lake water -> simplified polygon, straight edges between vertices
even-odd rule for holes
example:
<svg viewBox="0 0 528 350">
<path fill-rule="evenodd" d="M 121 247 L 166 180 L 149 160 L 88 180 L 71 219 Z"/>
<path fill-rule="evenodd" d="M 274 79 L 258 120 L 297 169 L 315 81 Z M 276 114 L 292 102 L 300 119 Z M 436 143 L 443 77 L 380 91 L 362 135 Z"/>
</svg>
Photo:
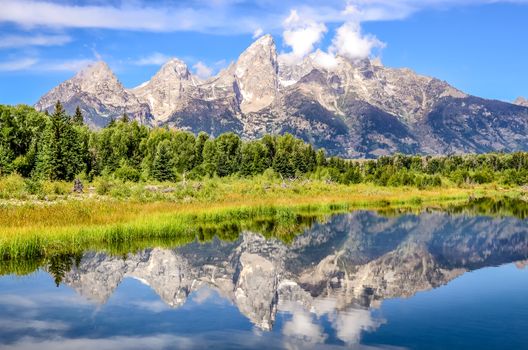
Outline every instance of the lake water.
<svg viewBox="0 0 528 350">
<path fill-rule="evenodd" d="M 264 238 L 257 233 L 243 232 L 236 241 L 224 242 L 217 240 L 170 249 L 153 248 L 122 256 L 114 256 L 100 252 L 86 252 L 79 256 L 62 256 L 50 260 L 36 271 L 24 276 L 9 274 L 0 277 L 0 349 L 97 349 L 328 349 L 528 349 L 528 261 L 528 220 L 511 217 L 494 217 L 428 212 L 417 215 L 382 215 L 365 210 L 338 215 L 313 225 L 289 243 Z"/>
</svg>

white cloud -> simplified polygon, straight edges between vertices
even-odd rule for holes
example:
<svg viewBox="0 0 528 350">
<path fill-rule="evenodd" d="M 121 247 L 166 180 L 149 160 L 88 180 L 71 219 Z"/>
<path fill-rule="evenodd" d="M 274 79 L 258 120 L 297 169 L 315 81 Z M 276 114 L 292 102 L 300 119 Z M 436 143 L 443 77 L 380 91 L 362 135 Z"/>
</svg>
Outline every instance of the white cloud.
<svg viewBox="0 0 528 350">
<path fill-rule="evenodd" d="M 59 331 L 64 331 L 69 329 L 69 327 L 66 323 L 59 321 L 26 320 L 0 319 L 0 326 L 3 331 L 15 332 L 26 331 L 31 330 L 40 332 Z"/>
<path fill-rule="evenodd" d="M 260 28 L 260 27 L 256 29 L 253 33 L 252 38 L 255 39 L 263 35 L 264 32 L 262 28 Z"/>
<path fill-rule="evenodd" d="M 193 31 L 223 33 L 251 33 L 258 28 L 257 18 L 249 16 L 233 20 L 234 13 L 228 9 L 236 5 L 228 2 L 223 4 L 210 4 L 204 3 L 193 5 L 175 5 L 165 6 L 145 1 L 123 2 L 119 7 L 108 4 L 77 5 L 60 2 L 33 0 L 0 0 L 0 22 L 14 23 L 26 28 L 40 27 L 61 28 L 90 28 L 124 30 L 164 32 L 179 31 Z"/>
<path fill-rule="evenodd" d="M 41 0 L 0 0 L 0 22 L 10 22 L 28 28 L 41 26 L 55 28 L 91 28 L 148 31 L 193 31 L 230 34 L 237 33 L 255 34 L 261 32 L 278 32 L 282 26 L 282 20 L 292 9 L 297 7 L 299 11 L 317 23 L 341 23 L 350 20 L 350 14 L 342 11 L 346 4 L 356 9 L 356 19 L 362 21 L 373 21 L 402 19 L 424 9 L 475 5 L 500 2 L 528 3 L 528 0 L 351 0 L 347 2 L 343 0 L 304 0 L 302 4 L 294 0 L 268 1 L 257 1 L 253 3 L 237 0 L 191 0 L 183 2 L 154 2 L 143 0 L 102 2 L 93 0 L 86 5 L 75 5 L 65 1 Z"/>
<path fill-rule="evenodd" d="M 195 72 L 195 73 L 198 77 L 202 79 L 206 79 L 212 76 L 213 72 L 213 69 L 202 62 L 200 61 L 193 65 Z"/>
<path fill-rule="evenodd" d="M 96 60 L 99 61 L 103 60 L 102 57 L 102 56 L 96 49 L 94 45 L 93 47 L 92 45 L 91 50 Z"/>
<path fill-rule="evenodd" d="M 326 52 L 320 49 L 316 50 L 313 56 L 315 62 L 326 69 L 333 69 L 337 64 L 336 56 L 339 55 L 351 59 L 361 59 L 369 57 L 374 49 L 381 49 L 385 47 L 385 43 L 382 42 L 373 35 L 362 33 L 360 24 L 361 12 L 357 7 L 349 3 L 341 13 L 342 18 L 347 20 L 337 29 L 330 48 Z M 281 60 L 289 64 L 295 64 L 302 60 L 305 56 L 314 52 L 315 47 L 322 39 L 327 30 L 326 25 L 311 18 L 317 15 L 306 13 L 301 13 L 293 9 L 287 18 L 284 22 L 285 29 L 283 35 L 284 43 L 292 48 L 291 52 L 287 53 L 281 55 Z"/>
<path fill-rule="evenodd" d="M 7 48 L 16 48 L 34 46 L 57 46 L 66 44 L 72 41 L 72 37 L 65 35 L 40 35 L 28 36 L 12 35 L 8 36 L 0 37 L 0 49 Z"/>
<path fill-rule="evenodd" d="M 298 10 L 292 10 L 287 18 L 284 22 L 285 31 L 283 33 L 283 37 L 285 45 L 290 46 L 292 51 L 282 55 L 283 59 L 292 63 L 299 61 L 314 50 L 315 45 L 320 42 L 328 28 L 323 23 L 317 22 L 305 15 L 299 15 Z"/>
<path fill-rule="evenodd" d="M 331 53 L 325 52 L 319 49 L 313 55 L 315 63 L 324 68 L 328 70 L 331 70 L 336 67 L 338 63 L 335 55 Z"/>
<path fill-rule="evenodd" d="M 159 313 L 164 312 L 171 309 L 163 302 L 160 300 L 151 301 L 143 300 L 138 300 L 140 301 L 135 301 L 131 302 L 131 304 L 140 309 L 142 309 L 148 311 L 152 313 Z"/>
<path fill-rule="evenodd" d="M 38 61 L 36 58 L 23 58 L 19 59 L 0 62 L 0 71 L 17 71 L 26 70 L 34 66 Z"/>
<path fill-rule="evenodd" d="M 57 61 L 42 61 L 36 58 L 30 57 L 7 61 L 0 62 L 0 71 L 23 71 L 46 72 L 56 72 L 61 71 L 76 72 L 90 64 L 94 63 L 94 59 L 80 59 Z"/>
<path fill-rule="evenodd" d="M 282 330 L 283 334 L 289 338 L 300 340 L 306 345 L 323 343 L 327 337 L 327 335 L 319 324 L 313 321 L 312 314 L 306 311 L 297 303 L 288 303 L 283 307 L 290 312 L 292 316 L 291 320 L 285 322 Z"/>
<path fill-rule="evenodd" d="M 369 57 L 373 49 L 377 48 L 380 49 L 385 47 L 385 44 L 372 35 L 362 35 L 361 28 L 359 22 L 345 22 L 341 27 L 338 28 L 329 51 L 336 54 L 341 55 L 350 59 L 360 59 Z"/>
<path fill-rule="evenodd" d="M 163 349 L 171 347 L 177 344 L 178 348 L 188 348 L 193 345 L 193 341 L 189 338 L 163 334 L 140 337 L 118 336 L 104 339 L 90 338 L 76 338 L 52 337 L 48 339 L 44 339 L 33 337 L 24 337 L 14 343 L 3 346 L 2 349 L 18 349 L 55 350 L 70 349 L 87 350 L 96 349 L 100 350 L 129 349 L 129 350 L 150 348 Z"/>
<path fill-rule="evenodd" d="M 150 65 L 161 65 L 167 62 L 170 58 L 170 57 L 161 53 L 155 52 L 148 56 L 144 57 L 141 58 L 135 61 L 134 64 L 143 66 Z"/>
<path fill-rule="evenodd" d="M 40 71 L 63 71 L 76 72 L 82 69 L 95 62 L 93 59 L 73 59 L 75 60 L 53 61 L 47 62 L 43 62 L 35 66 L 34 69 Z"/>
<path fill-rule="evenodd" d="M 373 319 L 369 310 L 357 309 L 352 308 L 346 311 L 337 313 L 332 321 L 331 321 L 336 331 L 337 337 L 348 344 L 356 344 L 360 342 L 361 334 L 364 331 L 371 331 L 377 329 L 383 322 L 383 320 L 375 320 Z"/>
</svg>

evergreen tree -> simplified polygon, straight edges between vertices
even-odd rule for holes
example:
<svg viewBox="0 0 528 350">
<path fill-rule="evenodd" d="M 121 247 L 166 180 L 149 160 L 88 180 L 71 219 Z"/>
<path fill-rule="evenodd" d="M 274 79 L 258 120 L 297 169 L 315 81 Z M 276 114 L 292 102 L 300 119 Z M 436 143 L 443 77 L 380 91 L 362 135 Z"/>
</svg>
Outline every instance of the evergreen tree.
<svg viewBox="0 0 528 350">
<path fill-rule="evenodd" d="M 75 113 L 72 119 L 73 119 L 73 123 L 77 125 L 83 125 L 84 123 L 84 119 L 81 110 L 79 106 L 77 106 L 75 112 Z"/>
<path fill-rule="evenodd" d="M 295 175 L 295 168 L 290 160 L 290 156 L 286 151 L 280 150 L 276 155 L 273 162 L 273 169 L 280 174 L 285 178 L 293 178 Z"/>
<path fill-rule="evenodd" d="M 203 152 L 206 141 L 210 138 L 208 134 L 204 132 L 200 132 L 196 138 L 195 143 L 195 149 L 194 166 L 198 166 L 202 164 L 203 160 Z"/>
<path fill-rule="evenodd" d="M 317 166 L 322 167 L 326 166 L 327 165 L 326 156 L 324 149 L 319 149 L 317 152 L 316 156 L 316 160 Z"/>
<path fill-rule="evenodd" d="M 130 119 L 127 113 L 125 111 L 122 116 L 121 120 L 123 123 L 127 123 L 131 120 Z"/>
<path fill-rule="evenodd" d="M 106 128 L 110 128 L 115 126 L 116 124 L 116 122 L 114 117 L 110 117 L 110 119 L 107 125 L 106 124 Z"/>
<path fill-rule="evenodd" d="M 78 132 L 69 121 L 70 118 L 66 114 L 62 104 L 58 101 L 55 106 L 55 112 L 52 114 L 44 132 L 42 146 L 37 157 L 37 172 L 40 176 L 54 180 L 70 180 L 80 172 L 84 170 L 84 157 Z"/>
<path fill-rule="evenodd" d="M 158 144 L 155 157 L 154 158 L 152 173 L 153 178 L 159 181 L 175 181 L 175 176 L 173 166 L 173 160 L 172 149 L 171 144 L 169 140 L 164 140 Z"/>
</svg>

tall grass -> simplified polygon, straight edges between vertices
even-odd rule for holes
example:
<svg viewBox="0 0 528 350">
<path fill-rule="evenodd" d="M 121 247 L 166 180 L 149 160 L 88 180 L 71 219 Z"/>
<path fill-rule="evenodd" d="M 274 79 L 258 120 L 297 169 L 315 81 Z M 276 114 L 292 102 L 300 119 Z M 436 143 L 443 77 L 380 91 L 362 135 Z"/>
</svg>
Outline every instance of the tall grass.
<svg viewBox="0 0 528 350">
<path fill-rule="evenodd" d="M 470 188 L 438 188 L 423 190 L 411 187 L 380 187 L 363 184 L 348 186 L 318 181 L 274 181 L 263 176 L 250 179 L 227 178 L 175 184 L 157 183 L 154 188 L 145 184 L 117 183 L 105 184 L 107 196 L 92 191 L 82 194 L 62 194 L 69 183 L 44 183 L 42 187 L 57 193 L 55 199 L 31 197 L 27 194 L 27 183 L 16 175 L 0 180 L 0 193 L 25 193 L 16 201 L 0 201 L 0 260 L 41 259 L 57 254 L 75 254 L 87 249 L 108 250 L 116 252 L 126 252 L 151 246 L 175 246 L 198 240 L 208 240 L 215 236 L 225 239 L 235 239 L 242 230 L 250 230 L 288 241 L 318 219 L 330 214 L 349 211 L 354 209 L 397 210 L 462 203 L 471 197 L 499 197 L 507 194 L 522 199 L 523 193 L 518 189 L 503 190 L 490 186 L 478 186 Z M 119 189 L 127 186 L 127 191 Z"/>
<path fill-rule="evenodd" d="M 215 237 L 228 241 L 237 239 L 242 231 L 258 232 L 266 237 L 279 239 L 287 243 L 293 240 L 295 236 L 312 226 L 315 222 L 324 220 L 332 214 L 348 212 L 355 207 L 350 204 L 330 203 L 325 205 L 301 205 L 296 207 L 274 206 L 264 206 L 225 208 L 218 208 L 202 212 L 170 213 L 159 214 L 153 217 L 141 217 L 131 222 L 108 225 L 91 226 L 76 226 L 48 229 L 38 232 L 3 235 L 0 241 L 0 273 L 28 273 L 40 266 L 50 264 L 50 259 L 60 257 L 81 256 L 86 250 L 103 251 L 116 255 L 122 255 L 152 247 L 172 248 L 196 241 L 207 242 Z M 476 198 L 468 201 L 449 201 L 442 204 L 431 203 L 425 208 L 421 202 L 418 206 L 415 201 L 410 201 L 405 205 L 392 206 L 386 202 L 377 203 L 377 207 L 369 207 L 384 215 L 400 215 L 406 213 L 418 213 L 424 210 L 437 209 L 456 214 L 516 216 L 524 220 L 528 215 L 528 202 L 517 198 Z"/>
</svg>

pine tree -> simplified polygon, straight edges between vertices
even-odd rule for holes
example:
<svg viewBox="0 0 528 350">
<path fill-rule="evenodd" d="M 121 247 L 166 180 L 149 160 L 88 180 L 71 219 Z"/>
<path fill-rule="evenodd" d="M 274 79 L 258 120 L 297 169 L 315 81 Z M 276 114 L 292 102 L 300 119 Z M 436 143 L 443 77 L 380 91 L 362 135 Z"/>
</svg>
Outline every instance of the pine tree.
<svg viewBox="0 0 528 350">
<path fill-rule="evenodd" d="M 203 152 L 204 146 L 206 142 L 209 138 L 208 134 L 204 132 L 200 132 L 196 138 L 195 141 L 195 149 L 194 166 L 198 166 L 202 164 L 203 160 Z"/>
<path fill-rule="evenodd" d="M 130 119 L 127 113 L 125 111 L 122 116 L 121 120 L 123 123 L 127 123 L 131 120 Z"/>
<path fill-rule="evenodd" d="M 115 126 L 116 124 L 115 118 L 114 117 L 110 117 L 109 123 L 106 126 L 106 128 L 110 128 Z"/>
<path fill-rule="evenodd" d="M 276 155 L 273 162 L 273 169 L 286 178 L 293 178 L 295 175 L 295 169 L 290 159 L 292 157 L 284 151 L 280 150 Z"/>
<path fill-rule="evenodd" d="M 37 158 L 37 165 L 36 170 L 38 175 L 42 177 L 54 180 L 71 180 L 80 172 L 84 170 L 85 166 L 84 161 L 85 157 L 82 153 L 81 143 L 78 132 L 70 122 L 70 118 L 66 114 L 62 104 L 58 101 L 55 106 L 55 112 L 52 114 L 44 132 L 42 143 Z"/>
<path fill-rule="evenodd" d="M 84 123 L 84 119 L 81 110 L 79 106 L 77 106 L 75 112 L 75 113 L 72 119 L 74 124 L 79 125 L 83 125 Z"/>
<path fill-rule="evenodd" d="M 159 181 L 174 181 L 175 179 L 173 165 L 172 153 L 171 144 L 169 140 L 163 140 L 158 144 L 155 157 L 154 158 L 152 173 L 153 178 Z"/>
</svg>

